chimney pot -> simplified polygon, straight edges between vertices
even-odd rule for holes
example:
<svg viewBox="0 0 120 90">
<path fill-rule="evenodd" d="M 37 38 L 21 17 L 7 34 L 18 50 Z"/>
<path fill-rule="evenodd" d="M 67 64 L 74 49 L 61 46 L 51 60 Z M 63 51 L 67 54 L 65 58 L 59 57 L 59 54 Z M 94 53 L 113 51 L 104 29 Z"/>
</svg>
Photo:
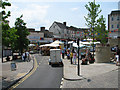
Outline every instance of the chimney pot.
<svg viewBox="0 0 120 90">
<path fill-rule="evenodd" d="M 63 23 L 66 27 L 66 22 L 64 22 Z"/>
<path fill-rule="evenodd" d="M 41 27 L 41 31 L 45 31 L 45 27 Z"/>
</svg>

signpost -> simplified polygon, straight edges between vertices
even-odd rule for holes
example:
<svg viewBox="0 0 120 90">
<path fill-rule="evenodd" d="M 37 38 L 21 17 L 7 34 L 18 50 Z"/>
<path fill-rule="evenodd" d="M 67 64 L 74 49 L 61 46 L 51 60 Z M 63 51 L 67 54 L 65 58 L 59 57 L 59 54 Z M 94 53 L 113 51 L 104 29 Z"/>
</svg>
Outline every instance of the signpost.
<svg viewBox="0 0 120 90">
<path fill-rule="evenodd" d="M 79 37 L 77 41 L 78 49 L 78 76 L 80 76 L 80 70 L 79 59 Z"/>
</svg>

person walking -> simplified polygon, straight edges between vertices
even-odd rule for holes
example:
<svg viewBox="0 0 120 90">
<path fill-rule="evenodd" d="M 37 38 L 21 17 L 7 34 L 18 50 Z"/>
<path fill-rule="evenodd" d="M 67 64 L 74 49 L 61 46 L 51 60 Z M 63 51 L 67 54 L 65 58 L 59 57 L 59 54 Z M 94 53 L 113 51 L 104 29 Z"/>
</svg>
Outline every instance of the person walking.
<svg viewBox="0 0 120 90">
<path fill-rule="evenodd" d="M 22 60 L 25 62 L 26 58 L 26 53 L 24 52 L 22 56 Z"/>
<path fill-rule="evenodd" d="M 29 58 L 29 52 L 28 51 L 24 53 L 26 53 L 26 60 L 29 61 L 30 61 Z"/>
<path fill-rule="evenodd" d="M 76 59 L 77 55 L 76 51 L 74 51 L 73 56 L 73 63 L 77 64 L 76 63 Z"/>
<path fill-rule="evenodd" d="M 120 65 L 120 50 L 117 44 L 116 47 L 116 57 L 117 61 L 116 59 L 116 65 Z"/>
<path fill-rule="evenodd" d="M 67 50 L 67 59 L 70 59 L 70 52 L 71 51 Z"/>
<path fill-rule="evenodd" d="M 64 53 L 65 53 L 64 49 L 62 49 L 62 57 L 64 60 Z"/>
<path fill-rule="evenodd" d="M 73 58 L 73 52 L 71 50 L 70 56 L 71 64 L 73 64 L 72 60 Z"/>
</svg>

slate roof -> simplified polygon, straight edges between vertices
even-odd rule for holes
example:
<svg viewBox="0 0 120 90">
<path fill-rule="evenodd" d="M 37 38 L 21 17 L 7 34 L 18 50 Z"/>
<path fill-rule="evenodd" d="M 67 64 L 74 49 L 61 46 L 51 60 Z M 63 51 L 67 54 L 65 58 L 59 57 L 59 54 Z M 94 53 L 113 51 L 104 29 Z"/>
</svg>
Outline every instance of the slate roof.
<svg viewBox="0 0 120 90">
<path fill-rule="evenodd" d="M 60 28 L 65 29 L 70 29 L 76 31 L 82 31 L 90 29 L 88 28 L 79 28 L 72 26 L 68 27 L 70 26 L 66 26 L 62 23 L 54 21 L 56 22 L 53 23 L 56 23 Z"/>
<path fill-rule="evenodd" d="M 55 22 L 60 28 L 65 29 L 66 29 L 66 27 L 63 23 L 57 22 Z"/>
<path fill-rule="evenodd" d="M 116 11 L 112 11 L 111 14 L 111 15 L 114 14 L 120 14 L 120 10 L 114 10 Z"/>
</svg>

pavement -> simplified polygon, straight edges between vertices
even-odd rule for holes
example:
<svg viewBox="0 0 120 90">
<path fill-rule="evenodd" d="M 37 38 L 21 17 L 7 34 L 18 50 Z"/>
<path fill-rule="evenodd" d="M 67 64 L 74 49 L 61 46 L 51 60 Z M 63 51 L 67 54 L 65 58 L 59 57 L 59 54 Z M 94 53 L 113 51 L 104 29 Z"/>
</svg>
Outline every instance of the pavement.
<svg viewBox="0 0 120 90">
<path fill-rule="evenodd" d="M 2 76 L 0 76 L 0 79 L 3 81 L 0 81 L 1 84 L 2 82 L 2 88 L 8 88 L 22 78 L 30 72 L 33 68 L 33 61 L 34 63 L 33 58 L 31 58 L 30 62 L 25 61 L 25 62 L 20 59 L 13 60 L 9 61 L 6 61 L 4 57 L 3 59 L 4 63 L 2 63 Z M 16 64 L 16 68 L 11 69 L 13 68 L 11 68 L 11 63 L 15 63 Z M 32 57 L 34 56 L 30 56 Z"/>
<path fill-rule="evenodd" d="M 77 75 L 78 71 L 77 68 L 77 64 L 79 63 L 73 64 L 71 64 L 69 60 L 65 58 L 66 59 L 63 59 L 64 68 L 63 66 L 64 73 L 63 71 L 64 76 L 63 76 L 64 78 L 62 86 L 62 88 L 93 88 L 99 87 L 100 88 L 108 88 L 112 87 L 113 88 L 117 88 L 118 86 L 118 65 L 117 67 L 115 63 L 97 63 L 85 65 L 80 65 L 80 76 Z M 13 84 L 18 80 L 19 80 L 25 76 L 27 74 L 33 69 L 33 61 L 34 63 L 33 57 L 30 62 L 25 62 L 19 59 L 13 61 L 9 61 L 4 63 L 2 63 L 2 76 L 0 76 L 0 79 L 2 79 L 2 81 L 0 81 L 0 85 L 2 82 L 2 87 L 5 88 L 6 88 Z M 13 71 L 11 71 L 11 63 L 16 63 L 17 69 Z M 106 82 L 103 81 L 106 80 Z M 99 85 L 98 83 L 99 81 Z M 81 63 L 81 60 L 80 61 Z M 101 85 L 102 84 L 104 85 Z"/>
<path fill-rule="evenodd" d="M 64 75 L 63 88 L 118 88 L 118 66 L 115 66 L 117 65 L 113 62 L 109 63 L 97 63 L 85 65 L 80 65 L 80 76 L 78 76 L 78 69 L 77 67 L 78 63 L 74 64 L 71 64 L 70 61 L 71 60 L 69 60 L 65 58 L 64 60 L 63 58 L 64 68 Z M 80 62 L 81 64 L 81 59 Z"/>
</svg>

